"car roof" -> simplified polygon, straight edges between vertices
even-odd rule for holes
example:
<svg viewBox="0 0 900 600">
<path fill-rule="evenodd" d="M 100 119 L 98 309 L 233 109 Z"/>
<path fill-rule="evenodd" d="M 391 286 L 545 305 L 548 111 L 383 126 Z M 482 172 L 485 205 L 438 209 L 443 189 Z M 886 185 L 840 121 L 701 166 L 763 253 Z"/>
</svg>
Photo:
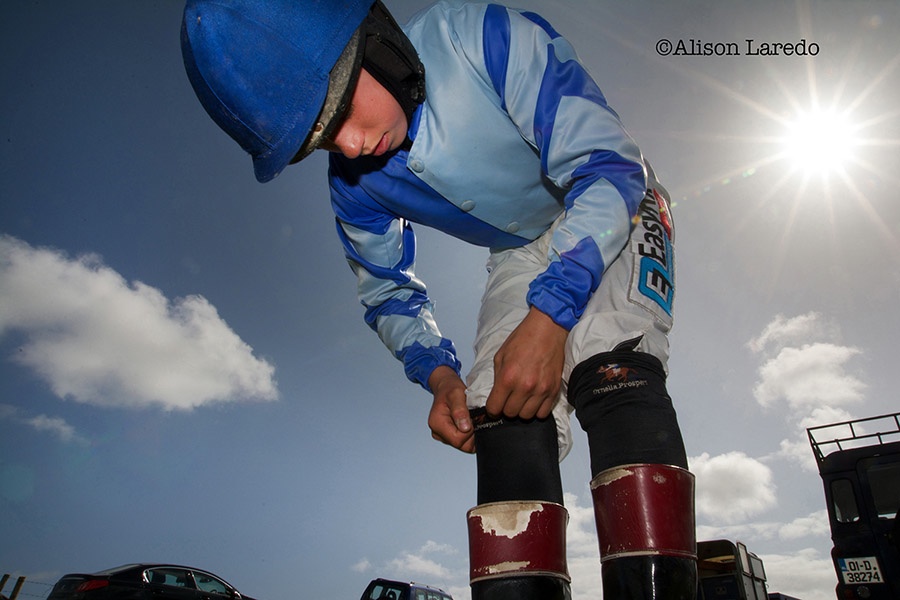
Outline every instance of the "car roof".
<svg viewBox="0 0 900 600">
<path fill-rule="evenodd" d="M 210 571 L 189 566 L 169 563 L 130 563 L 107 569 L 93 573 L 95 575 L 112 575 L 133 570 L 142 570 L 164 568 L 171 568 L 188 570 L 213 575 Z M 216 576 L 220 579 L 222 577 Z"/>
<path fill-rule="evenodd" d="M 441 588 L 425 584 L 422 584 L 414 582 L 410 582 L 411 587 L 420 588 L 444 592 Z"/>
<path fill-rule="evenodd" d="M 428 585 L 415 582 L 408 582 L 404 581 L 394 580 L 383 578 L 377 578 L 373 581 L 376 581 L 404 586 L 409 586 L 413 588 L 418 588 L 432 590 L 441 592 L 445 594 L 447 593 L 440 588 L 433 586 Z"/>
</svg>

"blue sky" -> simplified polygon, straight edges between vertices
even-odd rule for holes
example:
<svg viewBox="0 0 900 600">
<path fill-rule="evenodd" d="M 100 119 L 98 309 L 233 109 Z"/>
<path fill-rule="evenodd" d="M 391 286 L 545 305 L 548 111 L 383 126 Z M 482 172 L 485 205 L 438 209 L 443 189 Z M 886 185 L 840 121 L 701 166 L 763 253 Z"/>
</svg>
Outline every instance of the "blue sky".
<svg viewBox="0 0 900 600">
<path fill-rule="evenodd" d="M 255 182 L 249 159 L 205 116 L 184 75 L 178 42 L 182 2 L 2 0 L 0 9 L 0 447 L 0 570 L 51 584 L 65 572 L 99 570 L 127 562 L 164 561 L 195 565 L 218 573 L 251 595 L 267 600 L 295 597 L 355 598 L 373 576 L 425 581 L 467 599 L 465 512 L 475 501 L 475 460 L 432 441 L 425 422 L 431 397 L 405 380 L 401 368 L 364 324 L 353 281 L 336 239 L 325 183 L 325 155 L 316 155 L 264 186 Z M 771 589 L 811 600 L 830 598 L 835 581 L 821 487 L 805 437 L 805 426 L 896 411 L 895 349 L 900 291 L 898 173 L 900 53 L 900 4 L 884 2 L 770 2 L 598 3 L 586 0 L 516 2 L 539 11 L 570 39 L 676 201 L 678 288 L 669 381 L 698 483 L 698 537 L 740 539 L 766 560 Z M 418 271 L 436 301 L 438 321 L 468 364 L 486 252 L 420 227 Z M 562 466 L 569 511 L 570 566 L 575 599 L 599 598 L 598 560 L 590 506 L 587 445 L 581 437 Z M 814 126 L 804 156 L 826 149 L 816 171 L 803 166 L 783 142 L 800 113 L 816 108 L 845 117 L 847 156 L 827 146 L 841 135 L 833 119 Z M 660 55 L 661 38 L 690 50 L 692 41 L 738 47 L 730 56 Z M 797 43 L 816 44 L 816 56 L 760 55 L 760 43 Z M 399 0 L 388 3 L 402 21 L 426 2 Z"/>
</svg>

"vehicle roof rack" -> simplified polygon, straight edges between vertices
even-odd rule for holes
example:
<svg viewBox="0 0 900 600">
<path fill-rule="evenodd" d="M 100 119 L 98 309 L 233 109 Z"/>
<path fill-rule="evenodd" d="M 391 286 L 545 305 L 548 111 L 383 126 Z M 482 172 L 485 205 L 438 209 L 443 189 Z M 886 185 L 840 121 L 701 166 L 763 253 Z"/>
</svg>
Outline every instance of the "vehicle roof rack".
<svg viewBox="0 0 900 600">
<path fill-rule="evenodd" d="M 817 461 L 821 463 L 829 454 L 850 449 L 882 445 L 896 441 L 900 442 L 900 412 L 878 416 L 852 420 L 808 428 L 807 431 L 810 443 Z"/>
</svg>

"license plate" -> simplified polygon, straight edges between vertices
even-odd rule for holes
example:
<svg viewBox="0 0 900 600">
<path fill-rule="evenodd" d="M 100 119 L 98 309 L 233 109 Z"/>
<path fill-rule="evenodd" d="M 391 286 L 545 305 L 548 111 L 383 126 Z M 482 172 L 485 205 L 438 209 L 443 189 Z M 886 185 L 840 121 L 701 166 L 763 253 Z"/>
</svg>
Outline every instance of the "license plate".
<svg viewBox="0 0 900 600">
<path fill-rule="evenodd" d="M 838 562 L 844 584 L 883 583 L 884 581 L 876 557 L 859 557 L 853 558 L 839 559 Z"/>
</svg>

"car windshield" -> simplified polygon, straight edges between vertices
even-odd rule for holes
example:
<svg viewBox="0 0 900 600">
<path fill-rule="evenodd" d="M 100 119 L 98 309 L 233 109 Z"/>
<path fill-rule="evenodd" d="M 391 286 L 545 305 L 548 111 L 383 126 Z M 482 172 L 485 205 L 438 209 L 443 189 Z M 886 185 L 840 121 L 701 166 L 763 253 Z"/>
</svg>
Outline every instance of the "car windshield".
<svg viewBox="0 0 900 600">
<path fill-rule="evenodd" d="M 406 600 L 403 587 L 389 582 L 379 582 L 372 586 L 367 597 L 367 600 Z"/>
</svg>

